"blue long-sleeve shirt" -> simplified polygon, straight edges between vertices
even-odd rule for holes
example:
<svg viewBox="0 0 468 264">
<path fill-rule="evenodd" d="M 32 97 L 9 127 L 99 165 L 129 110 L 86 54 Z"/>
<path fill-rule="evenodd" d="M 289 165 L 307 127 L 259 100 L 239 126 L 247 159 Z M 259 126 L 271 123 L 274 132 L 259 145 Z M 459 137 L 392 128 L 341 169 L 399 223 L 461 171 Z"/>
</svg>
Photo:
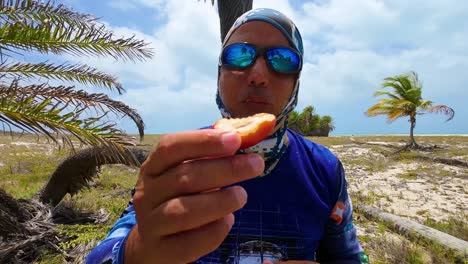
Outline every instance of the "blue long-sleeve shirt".
<svg viewBox="0 0 468 264">
<path fill-rule="evenodd" d="M 244 187 L 248 194 L 248 200 L 245 206 L 235 213 L 235 222 L 229 234 L 219 248 L 195 262 L 200 264 L 211 263 L 260 263 L 264 260 L 309 260 L 324 263 L 362 263 L 367 261 L 356 235 L 356 230 L 352 222 L 352 207 L 347 191 L 347 186 L 341 161 L 326 148 L 310 141 L 288 129 L 288 135 L 290 142 L 287 150 L 271 174 L 236 184 Z M 125 242 L 130 231 L 136 224 L 135 213 L 131 201 L 120 219 L 116 222 L 106 238 L 88 256 L 85 263 L 123 263 Z"/>
</svg>

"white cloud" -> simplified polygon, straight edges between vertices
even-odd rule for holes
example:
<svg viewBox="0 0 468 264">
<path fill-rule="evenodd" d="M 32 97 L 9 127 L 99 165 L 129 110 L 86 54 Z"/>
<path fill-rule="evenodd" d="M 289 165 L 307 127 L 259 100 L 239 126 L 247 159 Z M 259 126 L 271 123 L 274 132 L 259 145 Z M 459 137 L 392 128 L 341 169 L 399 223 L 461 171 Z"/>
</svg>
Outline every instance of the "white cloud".
<svg viewBox="0 0 468 264">
<path fill-rule="evenodd" d="M 155 55 L 153 59 L 143 62 L 129 62 L 115 61 L 111 59 L 87 59 L 87 63 L 117 76 L 127 90 L 126 94 L 114 98 L 124 102 L 134 108 L 140 113 L 147 124 L 147 131 L 154 132 L 167 132 L 198 127 L 208 125 L 220 116 L 215 103 L 217 60 L 220 48 L 219 33 L 219 24 L 212 22 L 218 19 L 215 8 L 210 4 L 196 1 L 160 1 L 138 0 L 128 4 L 148 8 L 153 8 L 160 12 L 159 16 L 167 16 L 166 23 L 146 32 L 153 32 L 150 36 L 135 29 L 109 26 L 116 36 L 135 36 L 150 43 Z"/>
<path fill-rule="evenodd" d="M 419 0 L 411 1 L 401 0 L 309 1 L 304 3 L 301 9 L 296 9 L 286 0 L 254 0 L 254 7 L 268 7 L 278 9 L 296 21 L 304 38 L 306 53 L 299 103 L 299 109 L 312 103 L 321 114 L 330 114 L 320 109 L 331 110 L 339 116 L 346 110 L 339 106 L 362 104 L 363 109 L 355 113 L 346 113 L 349 118 L 362 119 L 364 108 L 374 103 L 373 92 L 379 88 L 383 78 L 413 70 L 417 71 L 424 85 L 423 97 L 439 103 L 462 105 L 459 101 L 468 98 L 468 90 L 464 89 L 468 81 L 468 16 L 468 2 L 458 1 Z M 113 28 L 117 34 L 135 35 L 150 42 L 155 51 L 155 59 L 142 63 L 124 63 L 107 60 L 92 60 L 88 63 L 119 76 L 128 91 L 124 96 L 118 98 L 140 111 L 148 125 L 149 134 L 194 128 L 208 124 L 219 116 L 215 103 L 217 60 L 220 46 L 219 25 L 216 9 L 210 2 L 191 0 L 128 0 L 127 5 L 154 9 L 154 17 L 135 18 L 134 24 L 145 20 L 146 25 L 156 17 L 164 17 L 164 23 L 155 24 L 153 29 L 145 29 L 146 34 L 130 28 Z M 452 129 L 468 128 L 463 122 L 463 114 L 468 114 L 467 110 L 457 109 L 459 114 L 453 122 Z M 336 124 L 339 132 L 352 129 Z M 381 120 L 376 120 L 375 125 L 381 125 Z"/>
<path fill-rule="evenodd" d="M 373 0 L 345 1 L 332 0 L 318 3 L 313 2 L 304 4 L 304 13 L 297 19 L 306 42 L 306 56 L 312 64 L 306 64 L 304 69 L 300 102 L 317 102 L 317 104 L 340 104 L 344 102 L 357 102 L 370 95 L 378 88 L 384 77 L 403 73 L 413 70 L 417 71 L 424 83 L 423 96 L 435 96 L 434 101 L 437 101 L 437 97 L 450 95 L 456 97 L 462 94 L 468 96 L 468 92 L 459 90 L 468 82 L 468 78 L 465 73 L 468 69 L 468 51 L 465 43 L 468 43 L 468 18 L 461 14 L 466 14 L 468 4 L 460 2 L 420 1 L 377 1 Z"/>
</svg>

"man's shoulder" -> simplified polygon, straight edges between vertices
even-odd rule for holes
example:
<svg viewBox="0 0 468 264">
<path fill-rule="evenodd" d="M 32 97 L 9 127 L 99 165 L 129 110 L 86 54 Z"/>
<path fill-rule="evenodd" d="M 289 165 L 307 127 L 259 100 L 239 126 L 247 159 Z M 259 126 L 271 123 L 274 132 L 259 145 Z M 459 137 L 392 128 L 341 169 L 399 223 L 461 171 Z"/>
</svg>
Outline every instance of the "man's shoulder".
<svg viewBox="0 0 468 264">
<path fill-rule="evenodd" d="M 297 148 L 296 152 L 300 155 L 305 155 L 315 157 L 320 157 L 321 159 L 332 160 L 336 161 L 337 159 L 336 155 L 328 148 L 303 136 L 292 130 L 288 129 L 290 137 L 291 135 L 290 140 L 294 142 L 293 145 Z"/>
</svg>

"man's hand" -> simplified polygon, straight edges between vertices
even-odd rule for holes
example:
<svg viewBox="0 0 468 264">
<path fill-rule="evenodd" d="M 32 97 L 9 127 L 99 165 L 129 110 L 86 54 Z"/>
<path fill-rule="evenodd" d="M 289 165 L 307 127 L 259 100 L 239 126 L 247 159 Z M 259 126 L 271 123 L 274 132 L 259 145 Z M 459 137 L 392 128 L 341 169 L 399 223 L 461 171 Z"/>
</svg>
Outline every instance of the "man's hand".
<svg viewBox="0 0 468 264">
<path fill-rule="evenodd" d="M 128 238 L 125 249 L 125 263 L 158 263 L 183 264 L 192 262 L 214 250 L 220 245 L 229 232 L 234 222 L 233 212 L 243 207 L 247 200 L 247 195 L 243 187 L 235 186 L 227 188 L 222 187 L 252 178 L 261 174 L 264 168 L 264 163 L 260 156 L 255 154 L 243 155 L 234 155 L 241 143 L 237 134 L 208 129 L 166 135 L 161 138 L 159 144 L 140 168 L 140 173 L 133 199 L 133 204 L 136 214 L 137 224 L 131 232 Z"/>
</svg>

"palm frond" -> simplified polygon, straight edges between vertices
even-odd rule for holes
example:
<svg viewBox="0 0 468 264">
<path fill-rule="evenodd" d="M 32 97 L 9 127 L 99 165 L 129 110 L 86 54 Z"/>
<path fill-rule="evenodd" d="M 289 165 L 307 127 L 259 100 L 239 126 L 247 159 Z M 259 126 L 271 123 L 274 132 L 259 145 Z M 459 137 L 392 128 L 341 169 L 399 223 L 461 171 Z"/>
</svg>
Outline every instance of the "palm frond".
<svg viewBox="0 0 468 264">
<path fill-rule="evenodd" d="M 377 97 L 382 95 L 386 95 L 391 98 L 394 99 L 399 99 L 401 98 L 389 92 L 381 91 L 377 91 L 374 93 L 374 97 Z"/>
<path fill-rule="evenodd" d="M 118 116 L 124 117 L 127 116 L 134 122 L 138 129 L 140 138 L 143 138 L 144 134 L 144 123 L 140 115 L 136 111 L 120 101 L 113 100 L 104 94 L 91 94 L 81 90 L 75 90 L 74 87 L 56 86 L 50 86 L 46 84 L 35 85 L 31 85 L 20 87 L 17 80 L 15 80 L 9 85 L 11 86 L 0 85 L 0 96 L 9 94 L 13 91 L 18 92 L 18 96 L 31 98 L 35 98 L 34 102 L 43 101 L 48 99 L 55 105 L 49 109 L 51 113 L 58 114 L 63 111 L 63 109 L 69 106 L 73 106 L 80 112 L 94 109 L 98 112 L 105 112 L 109 111 Z"/>
<path fill-rule="evenodd" d="M 414 104 L 419 105 L 420 101 L 421 101 L 422 97 L 421 98 L 422 90 L 419 88 L 411 88 L 406 91 L 406 95 L 405 99 L 414 103 Z"/>
<path fill-rule="evenodd" d="M 365 113 L 367 116 L 371 117 L 379 115 L 387 115 L 392 109 L 393 111 L 393 107 L 384 105 L 377 103 L 369 108 Z"/>
<path fill-rule="evenodd" d="M 377 104 L 379 105 L 386 106 L 390 106 L 394 105 L 396 101 L 403 100 L 401 99 L 388 99 L 384 98 L 386 99 L 380 99 Z"/>
<path fill-rule="evenodd" d="M 368 116 L 387 115 L 388 117 L 387 122 L 390 123 L 399 117 L 411 115 L 411 113 L 416 113 L 416 106 L 411 102 L 404 99 L 381 99 L 374 105 L 368 109 L 365 113 Z"/>
<path fill-rule="evenodd" d="M 96 18 L 88 14 L 85 14 L 74 11 L 62 4 L 54 5 L 54 1 L 40 2 L 36 0 L 0 0 L 0 20 L 2 23 L 8 23 L 25 22 L 29 24 L 34 23 L 38 24 L 41 23 L 46 23 L 58 25 L 73 25 L 77 27 L 91 27 L 96 24 Z"/>
<path fill-rule="evenodd" d="M 385 83 L 382 83 L 382 87 L 389 87 L 393 88 L 395 92 L 397 97 L 402 98 L 415 103 L 418 104 L 421 99 L 421 93 L 422 87 L 421 83 L 418 78 L 417 74 L 414 72 L 409 72 L 411 73 L 385 78 Z"/>
<path fill-rule="evenodd" d="M 392 105 L 396 108 L 408 111 L 415 111 L 417 107 L 417 105 L 410 101 L 404 99 L 400 99 L 398 100 L 394 100 L 392 103 Z"/>
<path fill-rule="evenodd" d="M 413 88 L 411 81 L 409 78 L 409 75 L 401 75 L 397 77 L 397 80 L 401 87 L 406 91 L 412 88 Z"/>
<path fill-rule="evenodd" d="M 405 94 L 405 90 L 404 87 L 402 87 L 399 81 L 396 77 L 388 77 L 390 78 L 386 78 L 384 83 L 381 84 L 382 87 L 385 88 L 389 87 L 394 89 L 395 92 L 399 98 L 404 98 Z"/>
<path fill-rule="evenodd" d="M 33 95 L 22 93 L 23 89 L 16 87 L 16 89 L 11 87 L 7 90 L 3 90 L 0 94 L 0 122 L 24 131 L 31 132 L 37 134 L 43 135 L 57 143 L 59 138 L 67 145 L 74 147 L 72 138 L 77 138 L 82 144 L 98 147 L 105 147 L 111 151 L 117 158 L 128 161 L 131 157 L 125 156 L 125 152 L 122 146 L 135 144 L 134 139 L 128 136 L 122 131 L 116 128 L 114 123 L 106 122 L 101 121 L 107 114 L 107 112 L 97 117 L 82 118 L 81 114 L 85 108 L 77 108 L 71 109 L 66 105 L 61 107 L 59 102 L 54 102 L 52 98 L 41 99 Z"/>
<path fill-rule="evenodd" d="M 28 77 L 26 78 L 40 77 L 44 77 L 48 79 L 54 79 L 62 81 L 76 81 L 84 85 L 101 86 L 111 89 L 116 89 L 121 95 L 124 90 L 121 84 L 117 80 L 117 78 L 108 74 L 101 72 L 94 68 L 80 64 L 71 64 L 65 63 L 58 65 L 44 62 L 40 63 L 10 63 L 5 62 L 0 64 L 0 74 L 5 72 L 5 76 L 11 76 L 15 78 Z"/>
<path fill-rule="evenodd" d="M 432 106 L 433 102 L 429 100 L 422 100 L 420 103 L 419 107 L 423 109 L 427 109 L 427 108 Z"/>
<path fill-rule="evenodd" d="M 0 51 L 6 49 L 16 49 L 26 51 L 37 51 L 43 53 L 49 53 L 62 54 L 66 53 L 78 56 L 111 56 L 116 59 L 131 60 L 141 60 L 152 57 L 153 52 L 143 40 L 138 40 L 134 37 L 124 38 L 115 38 L 113 33 L 106 30 L 104 25 L 97 25 L 89 27 L 78 27 L 70 25 L 31 24 L 20 22 L 16 22 L 12 24 L 5 24 L 0 27 Z"/>
<path fill-rule="evenodd" d="M 410 114 L 411 113 L 403 109 L 391 109 L 393 110 L 388 113 L 387 122 L 388 123 L 390 123 L 401 117 L 405 116 L 409 116 Z"/>
<path fill-rule="evenodd" d="M 427 112 L 428 111 L 432 113 L 433 112 L 438 113 L 442 113 L 446 115 L 448 115 L 446 122 L 452 120 L 455 114 L 455 111 L 451 108 L 447 106 L 443 105 L 434 105 L 436 106 L 431 106 L 427 108 Z"/>
</svg>

